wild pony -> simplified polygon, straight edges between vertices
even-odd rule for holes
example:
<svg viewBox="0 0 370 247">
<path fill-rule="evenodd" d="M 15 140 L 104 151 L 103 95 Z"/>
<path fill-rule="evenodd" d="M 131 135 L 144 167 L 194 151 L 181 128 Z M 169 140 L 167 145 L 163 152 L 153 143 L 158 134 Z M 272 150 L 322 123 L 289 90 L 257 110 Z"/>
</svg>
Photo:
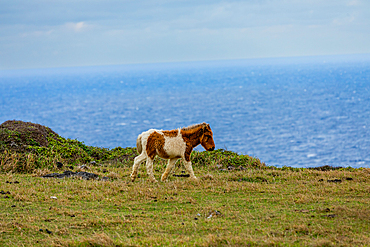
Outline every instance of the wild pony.
<svg viewBox="0 0 370 247">
<path fill-rule="evenodd" d="M 161 180 L 165 181 L 173 168 L 177 160 L 181 158 L 184 163 L 184 165 L 190 176 L 190 179 L 197 180 L 194 174 L 190 158 L 191 153 L 193 149 L 200 144 L 208 151 L 214 150 L 215 146 L 213 138 L 213 133 L 208 123 L 203 123 L 173 130 L 161 130 L 151 129 L 140 134 L 137 139 L 137 148 L 139 155 L 135 158 L 131 177 L 132 181 L 136 180 L 139 165 L 146 159 L 146 168 L 149 179 L 153 182 L 157 182 L 153 173 L 153 161 L 156 155 L 164 159 L 168 159 L 168 163 L 164 173 L 162 175 Z"/>
</svg>

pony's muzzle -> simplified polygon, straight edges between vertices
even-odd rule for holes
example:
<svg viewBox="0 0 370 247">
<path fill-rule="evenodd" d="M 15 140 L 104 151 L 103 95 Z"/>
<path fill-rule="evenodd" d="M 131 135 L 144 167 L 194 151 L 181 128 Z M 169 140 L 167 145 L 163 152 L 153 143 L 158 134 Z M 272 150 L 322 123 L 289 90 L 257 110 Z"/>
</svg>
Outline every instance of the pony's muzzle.
<svg viewBox="0 0 370 247">
<path fill-rule="evenodd" d="M 212 151 L 216 148 L 215 147 L 211 147 L 213 148 L 208 149 L 208 151 Z"/>
</svg>

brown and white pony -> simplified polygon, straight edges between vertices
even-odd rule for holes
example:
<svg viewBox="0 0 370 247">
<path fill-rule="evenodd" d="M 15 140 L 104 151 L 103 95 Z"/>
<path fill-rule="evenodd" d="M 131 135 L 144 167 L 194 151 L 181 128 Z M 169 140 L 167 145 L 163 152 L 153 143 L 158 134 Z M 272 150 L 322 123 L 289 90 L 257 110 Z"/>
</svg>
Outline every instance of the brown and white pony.
<svg viewBox="0 0 370 247">
<path fill-rule="evenodd" d="M 202 123 L 179 129 L 173 130 L 161 130 L 151 129 L 139 135 L 137 139 L 137 149 L 140 155 L 135 158 L 131 178 L 133 182 L 136 179 L 139 165 L 146 159 L 146 167 L 149 178 L 152 182 L 157 182 L 153 173 L 153 161 L 157 154 L 161 158 L 169 160 L 165 171 L 162 175 L 161 180 L 164 182 L 175 165 L 176 161 L 180 158 L 183 160 L 185 167 L 189 174 L 191 179 L 197 180 L 194 174 L 190 158 L 191 153 L 193 149 L 200 144 L 208 151 L 214 150 L 215 146 L 213 138 L 213 133 L 209 125 L 210 124 Z"/>
</svg>

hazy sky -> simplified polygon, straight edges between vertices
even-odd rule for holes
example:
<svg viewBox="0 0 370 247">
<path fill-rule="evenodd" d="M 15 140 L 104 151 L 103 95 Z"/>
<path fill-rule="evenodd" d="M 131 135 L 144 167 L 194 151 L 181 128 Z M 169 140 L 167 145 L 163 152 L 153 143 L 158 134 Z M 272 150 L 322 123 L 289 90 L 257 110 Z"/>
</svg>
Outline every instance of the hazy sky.
<svg viewBox="0 0 370 247">
<path fill-rule="evenodd" d="M 370 0 L 280 0 L 212 1 L 192 0 L 188 1 L 176 0 L 49 0 L 0 0 L 0 69 L 36 68 L 96 65 L 145 63 L 272 57 L 301 56 L 340 54 L 370 53 Z"/>
</svg>

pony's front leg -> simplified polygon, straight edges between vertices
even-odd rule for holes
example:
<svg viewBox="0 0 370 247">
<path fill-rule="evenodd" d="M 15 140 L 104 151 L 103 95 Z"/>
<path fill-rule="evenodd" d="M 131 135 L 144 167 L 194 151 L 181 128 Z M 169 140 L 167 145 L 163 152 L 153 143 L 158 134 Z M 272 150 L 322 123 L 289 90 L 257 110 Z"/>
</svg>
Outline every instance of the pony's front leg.
<svg viewBox="0 0 370 247">
<path fill-rule="evenodd" d="M 157 182 L 157 181 L 154 176 L 153 171 L 153 159 L 152 159 L 149 157 L 148 157 L 146 162 L 146 166 L 148 177 L 149 175 L 149 180 L 152 182 Z"/>
<path fill-rule="evenodd" d="M 172 158 L 174 159 L 169 159 L 168 162 L 165 172 L 162 174 L 161 181 L 165 181 L 167 178 L 169 174 L 173 168 L 175 164 L 178 159 L 179 158 Z"/>
<path fill-rule="evenodd" d="M 131 177 L 132 182 L 134 182 L 137 176 L 138 170 L 139 165 L 147 158 L 147 156 L 144 152 L 142 153 L 134 159 L 134 163 L 132 172 Z"/>
<path fill-rule="evenodd" d="M 194 174 L 191 161 L 187 161 L 184 159 L 183 158 L 184 165 L 190 176 L 190 179 L 197 181 L 198 180 Z"/>
</svg>

